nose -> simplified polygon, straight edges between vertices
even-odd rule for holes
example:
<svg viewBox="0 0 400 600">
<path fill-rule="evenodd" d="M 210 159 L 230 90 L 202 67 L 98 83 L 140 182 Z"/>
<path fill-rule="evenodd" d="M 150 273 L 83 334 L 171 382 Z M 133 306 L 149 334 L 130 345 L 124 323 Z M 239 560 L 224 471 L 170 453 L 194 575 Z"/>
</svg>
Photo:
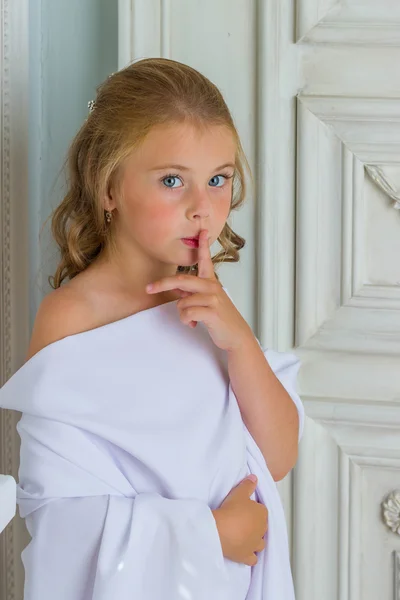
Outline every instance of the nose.
<svg viewBox="0 0 400 600">
<path fill-rule="evenodd" d="M 204 190 L 196 189 L 191 195 L 190 204 L 188 212 L 190 218 L 205 219 L 209 218 L 211 214 L 211 201 L 208 193 Z"/>
</svg>

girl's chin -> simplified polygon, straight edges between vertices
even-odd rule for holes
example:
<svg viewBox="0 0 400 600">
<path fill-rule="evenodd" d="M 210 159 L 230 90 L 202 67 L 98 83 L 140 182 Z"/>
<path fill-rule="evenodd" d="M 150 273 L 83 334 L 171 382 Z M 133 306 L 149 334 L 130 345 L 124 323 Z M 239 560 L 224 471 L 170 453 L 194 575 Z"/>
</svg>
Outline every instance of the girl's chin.
<svg viewBox="0 0 400 600">
<path fill-rule="evenodd" d="M 179 259 L 177 264 L 181 267 L 189 268 L 193 267 L 194 268 L 197 263 L 197 261 L 192 259 L 193 260 L 189 260 Z"/>
<path fill-rule="evenodd" d="M 198 261 L 198 253 L 197 249 L 193 248 L 186 248 L 186 251 L 181 252 L 180 260 L 180 264 L 183 266 L 190 266 L 195 265 Z"/>
</svg>

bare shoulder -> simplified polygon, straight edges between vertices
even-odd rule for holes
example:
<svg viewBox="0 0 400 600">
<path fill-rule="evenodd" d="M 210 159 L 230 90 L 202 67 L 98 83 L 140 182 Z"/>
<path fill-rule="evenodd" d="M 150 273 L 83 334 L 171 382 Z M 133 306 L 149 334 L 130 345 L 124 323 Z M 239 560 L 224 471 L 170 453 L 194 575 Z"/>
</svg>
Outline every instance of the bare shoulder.
<svg viewBox="0 0 400 600">
<path fill-rule="evenodd" d="M 65 337 L 85 330 L 90 328 L 92 313 L 90 304 L 83 294 L 78 291 L 73 287 L 65 285 L 52 291 L 44 297 L 38 309 L 35 319 L 30 342 L 26 359 L 27 360 L 46 346 Z"/>
</svg>

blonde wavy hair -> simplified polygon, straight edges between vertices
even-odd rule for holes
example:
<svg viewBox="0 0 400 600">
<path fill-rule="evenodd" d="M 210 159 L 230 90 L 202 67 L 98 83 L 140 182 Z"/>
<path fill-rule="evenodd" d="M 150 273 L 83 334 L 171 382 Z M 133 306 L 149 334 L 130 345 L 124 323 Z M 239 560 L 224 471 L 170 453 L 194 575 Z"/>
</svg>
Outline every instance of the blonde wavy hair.
<svg viewBox="0 0 400 600">
<path fill-rule="evenodd" d="M 87 118 L 72 141 L 66 159 L 68 191 L 62 201 L 50 215 L 52 235 L 58 245 L 61 257 L 54 276 L 50 276 L 48 280 L 52 288 L 59 288 L 65 278 L 70 280 L 88 267 L 105 248 L 113 244 L 113 228 L 106 221 L 103 200 L 112 184 L 119 189 L 122 164 L 154 126 L 189 120 L 198 125 L 225 125 L 232 131 L 237 145 L 231 205 L 231 211 L 243 205 L 246 193 L 245 168 L 251 176 L 251 171 L 230 112 L 220 91 L 211 81 L 192 67 L 169 59 L 159 58 L 149 58 L 135 62 L 113 74 L 97 87 L 97 95 Z M 222 249 L 212 259 L 214 266 L 224 262 L 239 262 L 239 249 L 244 248 L 245 240 L 226 223 L 218 239 Z M 198 264 L 191 266 L 178 266 L 177 272 L 197 274 Z"/>
</svg>

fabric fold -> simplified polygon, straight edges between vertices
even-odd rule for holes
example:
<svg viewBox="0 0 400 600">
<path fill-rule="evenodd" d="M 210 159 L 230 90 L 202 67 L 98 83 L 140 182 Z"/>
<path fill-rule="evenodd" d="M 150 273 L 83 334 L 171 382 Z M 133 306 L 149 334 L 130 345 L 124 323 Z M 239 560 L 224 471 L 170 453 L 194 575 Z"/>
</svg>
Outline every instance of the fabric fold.
<svg viewBox="0 0 400 600">
<path fill-rule="evenodd" d="M 229 381 L 226 354 L 215 346 L 202 322 L 193 330 L 181 324 L 173 301 L 86 332 L 69 336 L 42 349 L 21 367 L 0 390 L 0 407 L 23 412 L 17 427 L 21 440 L 20 465 L 17 492 L 18 507 L 32 538 L 22 554 L 25 571 L 25 600 L 132 600 L 294 600 L 294 594 L 284 513 L 278 491 L 262 454 L 242 420 L 238 403 Z M 220 506 L 230 490 L 251 473 L 257 474 L 258 484 L 252 499 L 264 503 L 270 513 L 266 544 L 254 568 L 225 559 L 212 511 Z M 304 427 L 304 410 L 295 386 L 300 363 L 294 355 L 262 348 L 267 361 L 295 403 L 299 414 L 299 439 Z"/>
<path fill-rule="evenodd" d="M 23 414 L 17 426 L 21 441 L 21 463 L 19 471 L 18 502 L 21 517 L 25 518 L 32 540 L 22 554 L 26 577 L 26 590 L 24 600 L 73 600 L 90 598 L 94 600 L 129 599 L 137 597 L 143 600 L 191 598 L 195 600 L 210 599 L 217 590 L 217 598 L 229 598 L 229 581 L 215 520 L 208 505 L 194 498 L 168 499 L 155 492 L 136 493 L 129 484 L 115 486 L 114 469 L 105 469 L 100 477 L 98 466 L 103 464 L 101 454 L 88 436 L 82 435 L 75 427 Z M 60 429 L 64 430 L 61 437 L 68 439 L 67 428 L 74 446 L 75 460 L 60 453 Z"/>
</svg>

